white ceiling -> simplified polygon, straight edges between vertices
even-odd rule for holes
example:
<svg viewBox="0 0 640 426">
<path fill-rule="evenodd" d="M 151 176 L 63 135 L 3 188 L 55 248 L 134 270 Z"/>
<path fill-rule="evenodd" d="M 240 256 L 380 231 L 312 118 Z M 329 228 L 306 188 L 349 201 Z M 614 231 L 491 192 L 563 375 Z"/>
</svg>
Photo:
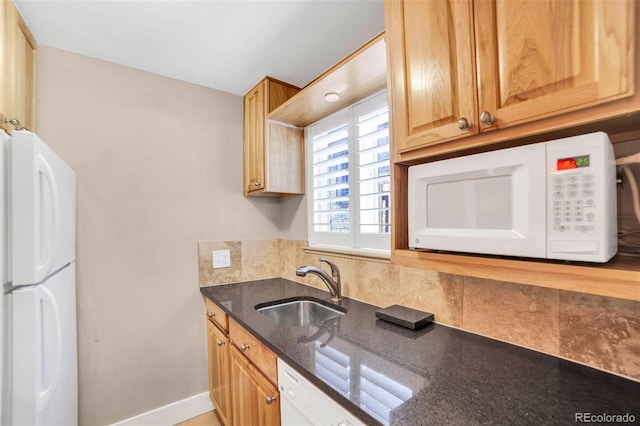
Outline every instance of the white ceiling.
<svg viewBox="0 0 640 426">
<path fill-rule="evenodd" d="M 133 1 L 111 0 L 14 0 L 38 44 L 57 48 L 243 96 L 258 81 L 266 75 L 303 87 L 315 78 L 384 29 L 383 0 L 139 0 Z"/>
</svg>

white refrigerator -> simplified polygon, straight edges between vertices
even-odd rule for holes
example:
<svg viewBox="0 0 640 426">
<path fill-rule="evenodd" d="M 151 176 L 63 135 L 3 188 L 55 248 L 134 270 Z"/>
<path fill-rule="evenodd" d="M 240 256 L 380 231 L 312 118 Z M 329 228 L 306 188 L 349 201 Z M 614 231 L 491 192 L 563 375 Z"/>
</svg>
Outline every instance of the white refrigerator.
<svg viewBox="0 0 640 426">
<path fill-rule="evenodd" d="M 0 129 L 1 151 L 0 198 L 2 202 L 0 213 L 0 228 L 2 236 L 0 271 L 3 283 L 3 296 L 0 310 L 2 347 L 0 364 L 2 381 L 0 424 L 8 425 L 77 425 L 78 417 L 75 244 L 76 214 L 76 173 L 62 160 L 36 135 L 27 131 L 14 131 L 10 136 Z"/>
</svg>

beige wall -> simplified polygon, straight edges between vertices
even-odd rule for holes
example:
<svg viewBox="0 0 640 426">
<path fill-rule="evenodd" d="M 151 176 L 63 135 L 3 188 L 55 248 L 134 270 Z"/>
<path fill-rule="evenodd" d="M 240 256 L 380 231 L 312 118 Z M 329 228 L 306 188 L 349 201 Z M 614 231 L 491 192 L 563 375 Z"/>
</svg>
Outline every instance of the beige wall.
<svg viewBox="0 0 640 426">
<path fill-rule="evenodd" d="M 207 390 L 204 309 L 198 287 L 197 241 L 206 240 L 279 238 L 281 205 L 277 200 L 242 197 L 242 101 L 240 97 L 42 46 L 39 56 L 38 83 L 38 133 L 78 174 L 77 279 L 80 424 L 95 425 L 106 424 L 141 413 Z"/>
</svg>

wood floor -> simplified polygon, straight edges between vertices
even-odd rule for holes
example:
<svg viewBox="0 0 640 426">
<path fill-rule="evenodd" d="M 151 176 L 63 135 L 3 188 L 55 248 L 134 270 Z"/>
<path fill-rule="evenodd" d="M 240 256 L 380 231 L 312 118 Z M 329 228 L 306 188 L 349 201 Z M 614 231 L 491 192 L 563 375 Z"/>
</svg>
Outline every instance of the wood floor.
<svg viewBox="0 0 640 426">
<path fill-rule="evenodd" d="M 223 426 L 222 422 L 219 419 L 215 411 L 211 411 L 201 415 L 180 423 L 175 426 Z"/>
</svg>

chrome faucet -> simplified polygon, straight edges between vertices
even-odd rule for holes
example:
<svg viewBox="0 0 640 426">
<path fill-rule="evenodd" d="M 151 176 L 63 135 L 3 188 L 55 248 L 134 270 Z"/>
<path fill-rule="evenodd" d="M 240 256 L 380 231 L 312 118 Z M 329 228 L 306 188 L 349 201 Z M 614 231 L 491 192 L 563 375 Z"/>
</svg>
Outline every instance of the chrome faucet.
<svg viewBox="0 0 640 426">
<path fill-rule="evenodd" d="M 340 272 L 336 264 L 324 258 L 320 258 L 319 260 L 326 263 L 330 266 L 332 275 L 331 276 L 321 268 L 314 266 L 301 266 L 296 271 L 296 275 L 302 277 L 306 276 L 308 274 L 314 274 L 320 277 L 328 287 L 331 295 L 331 300 L 335 303 L 342 301 Z"/>
</svg>

